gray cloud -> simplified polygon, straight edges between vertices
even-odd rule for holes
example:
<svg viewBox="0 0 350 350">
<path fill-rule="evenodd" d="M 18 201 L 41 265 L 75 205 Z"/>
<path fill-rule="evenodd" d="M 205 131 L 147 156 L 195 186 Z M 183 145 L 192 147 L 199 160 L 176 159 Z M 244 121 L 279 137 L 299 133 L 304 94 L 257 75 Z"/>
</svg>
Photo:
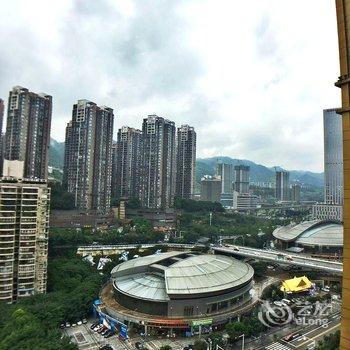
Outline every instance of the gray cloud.
<svg viewBox="0 0 350 350">
<path fill-rule="evenodd" d="M 151 112 L 174 119 L 177 124 L 188 123 L 196 126 L 198 137 L 198 156 L 225 155 L 249 159 L 269 165 L 279 164 L 287 168 L 307 168 L 318 170 L 322 169 L 322 109 L 339 104 L 338 92 L 334 90 L 332 83 L 338 74 L 335 20 L 331 5 L 312 0 L 306 5 L 300 0 L 281 3 L 277 0 L 262 1 L 246 4 L 225 0 L 219 4 L 213 0 L 199 1 L 134 0 L 119 2 L 112 0 L 91 1 L 53 0 L 49 5 L 42 0 L 29 4 L 24 0 L 14 0 L 3 5 L 0 15 L 0 97 L 6 98 L 12 85 L 23 85 L 34 91 L 50 93 L 54 98 L 54 112 L 51 135 L 58 140 L 64 140 L 65 124 L 70 119 L 72 106 L 77 99 L 86 98 L 115 109 L 116 128 L 126 124 L 140 128 L 142 118 Z M 312 13 L 317 3 L 319 11 L 317 18 L 308 16 L 308 12 Z M 303 14 L 298 10 L 303 3 Z"/>
</svg>

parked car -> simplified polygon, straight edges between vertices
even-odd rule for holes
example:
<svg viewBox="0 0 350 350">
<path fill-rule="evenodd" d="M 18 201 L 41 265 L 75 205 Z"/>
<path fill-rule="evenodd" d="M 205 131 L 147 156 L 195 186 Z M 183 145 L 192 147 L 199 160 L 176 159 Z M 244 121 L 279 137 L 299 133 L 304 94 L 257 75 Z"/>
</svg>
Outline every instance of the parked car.
<svg viewBox="0 0 350 350">
<path fill-rule="evenodd" d="M 108 328 L 104 326 L 103 326 L 98 330 L 96 331 L 100 334 L 105 330 Z"/>
<path fill-rule="evenodd" d="M 82 321 L 83 324 L 86 324 L 87 323 L 87 319 L 85 318 L 83 318 Z"/>
<path fill-rule="evenodd" d="M 90 327 L 91 330 L 92 328 L 92 330 L 99 324 L 97 323 L 93 323 Z"/>
<path fill-rule="evenodd" d="M 102 324 L 98 324 L 94 329 L 93 327 L 93 331 L 96 332 L 104 326 Z"/>
<path fill-rule="evenodd" d="M 101 333 L 102 337 L 103 336 L 108 332 L 111 330 L 107 328 L 105 328 Z"/>
<path fill-rule="evenodd" d="M 78 321 L 77 324 L 78 325 L 82 325 L 82 321 Z"/>
<path fill-rule="evenodd" d="M 301 336 L 301 334 L 297 332 L 298 333 L 291 333 L 287 335 L 284 338 L 283 336 L 283 340 L 284 340 L 288 342 L 292 341 L 292 340 L 297 338 L 297 337 Z"/>
</svg>

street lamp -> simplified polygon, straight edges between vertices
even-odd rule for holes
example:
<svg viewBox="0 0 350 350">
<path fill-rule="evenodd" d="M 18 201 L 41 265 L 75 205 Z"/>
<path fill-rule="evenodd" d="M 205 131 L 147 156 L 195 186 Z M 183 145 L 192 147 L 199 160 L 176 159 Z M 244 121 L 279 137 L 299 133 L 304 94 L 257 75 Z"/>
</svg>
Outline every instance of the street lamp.
<svg viewBox="0 0 350 350">
<path fill-rule="evenodd" d="M 241 338 L 242 336 L 242 350 L 244 350 L 244 344 L 245 338 L 245 334 L 243 334 L 238 337 Z"/>
<path fill-rule="evenodd" d="M 209 337 L 206 341 L 206 342 L 208 346 L 207 345 L 207 350 L 212 350 L 212 341 Z"/>
</svg>

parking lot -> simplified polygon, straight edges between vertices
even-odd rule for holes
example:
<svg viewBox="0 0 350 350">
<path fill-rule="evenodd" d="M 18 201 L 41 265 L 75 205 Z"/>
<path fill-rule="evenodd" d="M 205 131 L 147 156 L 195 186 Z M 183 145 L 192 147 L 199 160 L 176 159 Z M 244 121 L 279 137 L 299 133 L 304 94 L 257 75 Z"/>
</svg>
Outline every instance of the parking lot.
<svg viewBox="0 0 350 350">
<path fill-rule="evenodd" d="M 171 345 L 173 350 L 182 350 L 186 346 L 194 343 L 195 339 L 194 338 L 188 339 L 181 338 L 163 339 L 151 337 L 144 339 L 139 336 L 133 337 L 132 339 L 125 341 L 120 340 L 116 334 L 106 340 L 101 334 L 100 334 L 90 329 L 90 326 L 95 322 L 90 320 L 87 324 L 78 325 L 64 329 L 64 334 L 70 337 L 71 341 L 77 344 L 80 349 L 93 350 L 97 350 L 104 345 L 110 345 L 115 350 L 136 349 L 135 344 L 137 342 L 143 343 L 146 348 L 150 350 L 157 350 L 164 345 Z"/>
<path fill-rule="evenodd" d="M 115 350 L 135 349 L 129 341 L 125 342 L 119 339 L 117 335 L 113 335 L 111 338 L 106 339 L 98 333 L 91 330 L 90 327 L 93 322 L 89 321 L 87 324 L 77 325 L 73 327 L 67 328 L 64 329 L 64 333 L 74 342 L 78 345 L 79 349 L 95 350 L 99 349 L 102 345 L 110 345 Z"/>
</svg>

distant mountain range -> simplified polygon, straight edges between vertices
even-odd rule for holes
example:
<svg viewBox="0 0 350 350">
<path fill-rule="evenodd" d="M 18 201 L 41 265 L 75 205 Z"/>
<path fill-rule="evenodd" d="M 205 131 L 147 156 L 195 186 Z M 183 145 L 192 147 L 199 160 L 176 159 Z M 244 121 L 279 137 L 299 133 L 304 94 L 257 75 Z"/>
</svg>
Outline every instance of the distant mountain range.
<svg viewBox="0 0 350 350">
<path fill-rule="evenodd" d="M 198 184 L 204 175 L 214 175 L 216 170 L 216 163 L 219 161 L 235 165 L 242 164 L 250 166 L 250 177 L 251 181 L 258 181 L 265 182 L 274 181 L 275 175 L 275 170 L 281 170 L 282 168 L 278 166 L 271 168 L 246 160 L 235 159 L 224 156 L 216 157 L 201 159 L 197 159 L 196 166 L 196 180 Z M 319 187 L 323 187 L 323 173 L 316 173 L 308 171 L 294 170 L 290 170 L 290 181 L 298 181 L 304 184 Z M 49 154 L 49 165 L 58 168 L 63 168 L 64 156 L 64 142 L 58 142 L 51 138 Z"/>
</svg>

